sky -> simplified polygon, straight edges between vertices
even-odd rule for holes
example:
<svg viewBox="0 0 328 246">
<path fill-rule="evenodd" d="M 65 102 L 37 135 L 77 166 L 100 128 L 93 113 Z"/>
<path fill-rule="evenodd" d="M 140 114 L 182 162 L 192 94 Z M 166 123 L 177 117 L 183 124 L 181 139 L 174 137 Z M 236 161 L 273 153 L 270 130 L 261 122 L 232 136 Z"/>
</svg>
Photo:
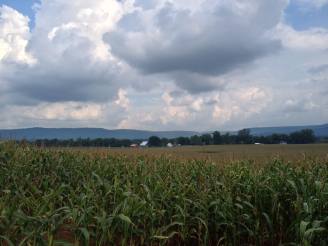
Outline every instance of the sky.
<svg viewBox="0 0 328 246">
<path fill-rule="evenodd" d="M 234 130 L 248 127 L 320 124 L 328 122 L 328 0 L 173 0 L 74 0 L 0 0 L 0 128 L 53 127 L 101 127 L 111 129 L 180 130 L 206 131 L 211 130 Z"/>
</svg>

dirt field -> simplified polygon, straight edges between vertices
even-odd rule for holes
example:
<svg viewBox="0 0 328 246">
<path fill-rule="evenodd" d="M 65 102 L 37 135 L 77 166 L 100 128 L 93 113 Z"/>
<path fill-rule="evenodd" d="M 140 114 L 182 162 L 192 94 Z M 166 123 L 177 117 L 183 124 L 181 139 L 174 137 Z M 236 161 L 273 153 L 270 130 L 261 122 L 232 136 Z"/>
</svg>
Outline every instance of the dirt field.
<svg viewBox="0 0 328 246">
<path fill-rule="evenodd" d="M 249 160 L 257 162 L 265 162 L 277 158 L 286 161 L 302 161 L 307 160 L 324 161 L 328 161 L 328 144 L 312 144 L 310 145 L 227 145 L 186 147 L 164 148 L 119 148 L 103 149 L 105 148 L 97 149 L 84 149 L 84 150 L 109 153 L 115 155 L 119 154 L 133 157 L 144 156 L 155 157 L 163 156 L 180 160 L 188 160 L 192 159 L 199 160 L 206 160 L 216 162 L 230 163 L 233 161 Z"/>
</svg>

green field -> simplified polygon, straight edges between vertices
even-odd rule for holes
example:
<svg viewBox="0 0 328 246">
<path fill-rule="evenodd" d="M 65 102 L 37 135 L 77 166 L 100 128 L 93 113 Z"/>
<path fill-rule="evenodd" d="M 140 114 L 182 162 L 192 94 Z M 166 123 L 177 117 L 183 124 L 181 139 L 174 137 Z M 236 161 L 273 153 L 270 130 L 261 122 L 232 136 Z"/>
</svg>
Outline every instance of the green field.
<svg viewBox="0 0 328 246">
<path fill-rule="evenodd" d="M 327 145 L 279 146 L 226 146 L 190 147 L 167 149 L 43 149 L 28 146 L 22 147 L 11 144 L 0 144 L 0 245 L 328 245 L 328 174 Z"/>
</svg>

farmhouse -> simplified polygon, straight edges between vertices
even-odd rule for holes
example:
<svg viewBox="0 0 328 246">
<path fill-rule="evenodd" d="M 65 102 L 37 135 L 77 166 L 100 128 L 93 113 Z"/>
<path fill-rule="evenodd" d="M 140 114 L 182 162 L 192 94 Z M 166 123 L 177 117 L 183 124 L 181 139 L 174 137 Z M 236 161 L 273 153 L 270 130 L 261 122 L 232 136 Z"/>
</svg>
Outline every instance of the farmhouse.
<svg viewBox="0 0 328 246">
<path fill-rule="evenodd" d="M 167 146 L 169 148 L 173 148 L 175 146 L 171 143 L 168 143 Z"/>
</svg>

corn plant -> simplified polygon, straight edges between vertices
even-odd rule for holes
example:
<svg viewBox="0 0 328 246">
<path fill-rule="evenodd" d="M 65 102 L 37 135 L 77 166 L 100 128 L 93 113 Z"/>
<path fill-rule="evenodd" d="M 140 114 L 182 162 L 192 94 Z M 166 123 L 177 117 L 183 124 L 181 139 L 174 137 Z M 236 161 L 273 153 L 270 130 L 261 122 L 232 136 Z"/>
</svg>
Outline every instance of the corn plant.
<svg viewBox="0 0 328 246">
<path fill-rule="evenodd" d="M 249 161 L 245 161 L 222 165 L 206 161 L 186 160 L 173 160 L 166 156 L 155 158 L 139 156 L 128 158 L 123 155 L 98 155 L 83 151 L 39 149 L 31 146 L 20 147 L 13 144 L 1 144 L 0 149 L 0 245 L 160 245 L 328 245 L 328 163 L 321 162 L 286 163 L 276 159 L 259 166 Z"/>
</svg>

